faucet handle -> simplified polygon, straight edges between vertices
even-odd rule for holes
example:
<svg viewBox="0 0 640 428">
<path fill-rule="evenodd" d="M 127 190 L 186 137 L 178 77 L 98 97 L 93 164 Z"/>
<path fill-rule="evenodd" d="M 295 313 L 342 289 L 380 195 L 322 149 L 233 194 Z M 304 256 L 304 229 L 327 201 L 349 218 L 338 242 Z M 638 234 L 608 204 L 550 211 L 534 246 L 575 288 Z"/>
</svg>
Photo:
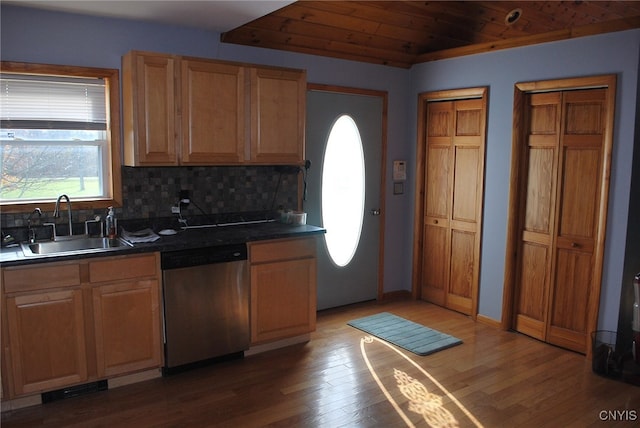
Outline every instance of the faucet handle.
<svg viewBox="0 0 640 428">
<path fill-rule="evenodd" d="M 27 226 L 28 242 L 33 244 L 36 240 L 36 232 L 34 228 L 32 226 L 32 219 L 35 213 L 36 215 L 37 213 L 39 220 L 42 216 L 42 212 L 40 208 L 35 208 L 29 215 L 27 219 Z"/>
<path fill-rule="evenodd" d="M 37 214 L 39 219 L 40 218 L 42 217 L 42 213 L 41 209 L 36 207 L 29 215 L 27 219 L 27 224 L 30 228 L 32 220 L 34 214 Z"/>
<path fill-rule="evenodd" d="M 56 240 L 57 236 L 56 231 L 56 224 L 54 223 L 46 222 L 48 223 L 43 223 L 43 226 L 51 226 L 52 228 L 52 235 L 51 240 Z"/>
<path fill-rule="evenodd" d="M 95 215 L 93 219 L 87 220 L 85 222 L 85 234 L 89 236 L 89 224 L 92 223 L 97 223 L 99 228 L 100 228 L 100 237 L 104 237 L 104 233 L 103 226 L 101 222 L 101 218 L 99 215 Z"/>
</svg>

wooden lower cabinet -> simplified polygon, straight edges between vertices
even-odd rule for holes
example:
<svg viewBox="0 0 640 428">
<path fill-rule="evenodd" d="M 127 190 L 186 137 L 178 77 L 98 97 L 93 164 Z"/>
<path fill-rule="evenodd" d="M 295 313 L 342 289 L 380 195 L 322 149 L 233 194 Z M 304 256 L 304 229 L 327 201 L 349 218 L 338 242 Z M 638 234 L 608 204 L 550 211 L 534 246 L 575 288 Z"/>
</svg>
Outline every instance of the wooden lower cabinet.
<svg viewBox="0 0 640 428">
<path fill-rule="evenodd" d="M 312 332 L 316 324 L 316 277 L 316 238 L 300 238 L 253 243 L 249 245 L 251 272 L 251 341 L 252 345 L 283 339 Z"/>
<path fill-rule="evenodd" d="M 88 379 L 86 353 L 82 293 L 79 287 L 74 289 L 13 296 L 7 299 L 7 314 L 10 340 L 11 368 L 15 395 L 20 395 L 60 388 L 68 385 L 82 383 Z"/>
<path fill-rule="evenodd" d="M 159 285 L 157 280 L 140 280 L 100 286 L 93 288 L 93 304 L 96 350 L 97 374 L 99 378 L 123 374 L 152 367 L 157 367 L 161 365 L 161 341 L 158 296 Z"/>
<path fill-rule="evenodd" d="M 2 269 L 3 324 L 2 337 L 3 369 L 7 371 L 2 378 L 5 393 L 10 398 L 53 390 L 161 366 L 162 359 L 161 327 L 159 293 L 160 274 L 159 253 L 141 255 L 108 257 L 70 262 L 56 262 Z"/>
</svg>

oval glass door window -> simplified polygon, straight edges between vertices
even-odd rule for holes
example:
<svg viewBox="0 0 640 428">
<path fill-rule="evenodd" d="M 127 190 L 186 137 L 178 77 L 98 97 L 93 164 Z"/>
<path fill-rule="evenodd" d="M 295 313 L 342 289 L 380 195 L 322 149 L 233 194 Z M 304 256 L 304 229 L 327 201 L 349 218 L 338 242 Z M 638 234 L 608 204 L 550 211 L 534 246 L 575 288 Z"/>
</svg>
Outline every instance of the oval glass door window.
<svg viewBox="0 0 640 428">
<path fill-rule="evenodd" d="M 326 145 L 322 169 L 322 185 L 321 208 L 323 225 L 326 229 L 325 240 L 330 257 L 335 264 L 342 267 L 347 265 L 354 257 L 360 238 L 363 223 L 365 192 L 365 175 L 363 147 L 358 127 L 352 118 L 346 114 L 336 120 L 330 132 Z"/>
</svg>

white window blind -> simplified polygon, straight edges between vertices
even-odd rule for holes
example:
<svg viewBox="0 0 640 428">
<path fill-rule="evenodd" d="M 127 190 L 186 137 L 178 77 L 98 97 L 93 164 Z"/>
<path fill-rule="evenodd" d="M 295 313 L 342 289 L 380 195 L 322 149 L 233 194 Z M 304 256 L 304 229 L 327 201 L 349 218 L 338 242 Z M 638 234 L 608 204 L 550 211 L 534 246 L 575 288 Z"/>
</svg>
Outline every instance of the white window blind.
<svg viewBox="0 0 640 428">
<path fill-rule="evenodd" d="M 105 83 L 103 79 L 45 76 L 37 76 L 2 74 L 0 78 L 0 118 L 3 128 L 43 129 L 81 129 L 102 130 L 106 129 L 107 116 L 106 107 Z"/>
</svg>

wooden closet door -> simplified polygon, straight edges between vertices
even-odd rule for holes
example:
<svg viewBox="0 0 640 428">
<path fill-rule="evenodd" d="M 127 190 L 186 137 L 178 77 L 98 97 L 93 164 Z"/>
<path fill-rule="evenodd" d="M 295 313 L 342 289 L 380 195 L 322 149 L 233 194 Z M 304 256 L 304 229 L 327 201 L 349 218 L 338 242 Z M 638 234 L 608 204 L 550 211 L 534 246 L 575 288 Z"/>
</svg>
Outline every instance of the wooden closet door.
<svg viewBox="0 0 640 428">
<path fill-rule="evenodd" d="M 452 167 L 452 149 L 454 114 L 453 101 L 429 102 L 426 116 L 426 137 L 427 145 L 425 183 L 425 199 L 424 238 L 421 294 L 423 299 L 444 306 L 448 290 L 450 263 L 450 232 L 449 227 L 450 219 Z"/>
<path fill-rule="evenodd" d="M 483 182 L 485 112 L 483 99 L 430 102 L 427 109 L 427 152 L 425 182 L 425 200 L 422 297 L 426 300 L 466 314 L 472 314 L 477 296 L 480 244 Z"/>
<path fill-rule="evenodd" d="M 533 94 L 528 96 L 528 130 L 526 152 L 528 164 L 525 169 L 527 181 L 520 210 L 524 217 L 520 251 L 521 259 L 518 272 L 518 280 L 519 286 L 516 291 L 515 327 L 518 331 L 541 340 L 546 337 L 546 322 L 554 233 L 554 212 L 556 189 L 557 149 L 559 142 L 561 118 L 561 93 L 553 93 Z"/>
<path fill-rule="evenodd" d="M 589 336 L 589 317 L 597 316 L 598 301 L 592 297 L 598 295 L 596 288 L 601 282 L 593 276 L 594 254 L 598 232 L 600 191 L 602 187 L 602 173 L 605 120 L 606 89 L 601 89 L 565 92 L 563 96 L 563 122 L 560 147 L 559 178 L 557 198 L 557 236 L 555 246 L 555 269 L 552 293 L 550 299 L 547 342 L 580 352 L 587 352 Z"/>
<path fill-rule="evenodd" d="M 450 276 L 446 307 L 450 308 L 466 314 L 471 314 L 477 289 L 479 270 L 481 228 L 480 223 L 482 208 L 484 156 L 484 142 L 485 116 L 483 107 L 484 103 L 481 99 L 456 101 L 454 106 L 455 114 L 453 145 L 453 185 L 451 199 L 450 243 L 451 249 Z"/>
<path fill-rule="evenodd" d="M 522 227 L 515 295 L 515 327 L 517 331 L 562 347 L 585 353 L 588 349 L 590 317 L 597 316 L 598 303 L 596 298 L 600 280 L 594 277 L 593 267 L 600 212 L 599 203 L 603 186 L 602 179 L 606 90 L 602 89 L 528 94 L 528 128 L 525 171 L 527 180 L 522 192 L 522 199 L 520 207 Z"/>
</svg>

